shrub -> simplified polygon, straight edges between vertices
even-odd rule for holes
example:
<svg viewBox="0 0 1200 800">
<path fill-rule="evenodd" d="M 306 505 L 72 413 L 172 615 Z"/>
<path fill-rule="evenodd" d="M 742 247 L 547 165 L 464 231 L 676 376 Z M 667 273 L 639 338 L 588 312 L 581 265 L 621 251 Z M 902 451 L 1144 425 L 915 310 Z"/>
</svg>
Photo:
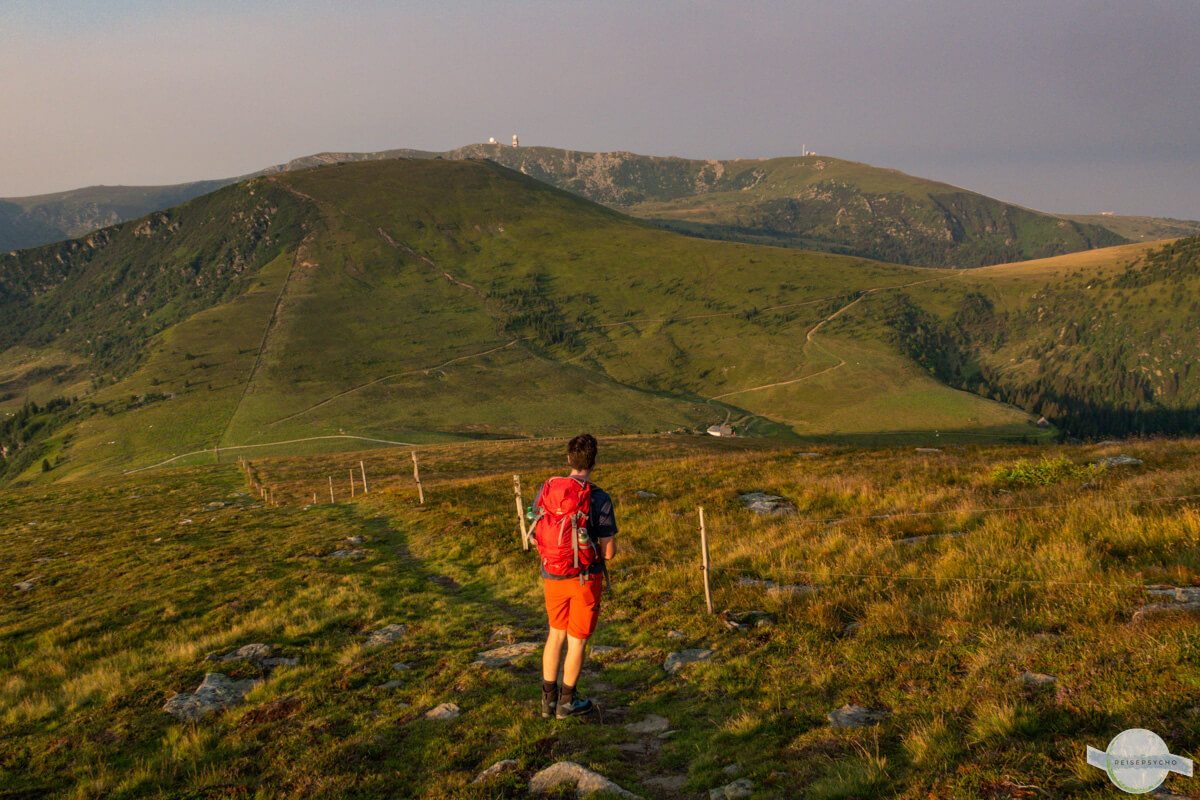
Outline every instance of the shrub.
<svg viewBox="0 0 1200 800">
<path fill-rule="evenodd" d="M 1076 465 L 1064 456 L 1049 458 L 1045 456 L 1038 462 L 1030 462 L 1022 459 L 1010 466 L 995 467 L 991 477 L 993 482 L 1004 485 L 1043 486 L 1054 484 L 1067 480 L 1085 480 L 1098 476 L 1104 468 L 1094 465 Z"/>
</svg>

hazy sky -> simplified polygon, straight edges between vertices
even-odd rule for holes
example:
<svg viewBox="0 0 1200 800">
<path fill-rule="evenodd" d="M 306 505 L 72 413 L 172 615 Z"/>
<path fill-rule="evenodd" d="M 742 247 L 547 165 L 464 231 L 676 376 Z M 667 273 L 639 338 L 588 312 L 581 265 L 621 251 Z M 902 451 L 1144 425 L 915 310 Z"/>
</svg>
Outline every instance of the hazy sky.
<svg viewBox="0 0 1200 800">
<path fill-rule="evenodd" d="M 795 156 L 802 148 L 933 178 L 1041 210 L 1077 213 L 1106 211 L 1200 219 L 1200 1 L 838 0 L 827 2 L 552 0 L 369 2 L 174 0 L 0 0 L 0 197 L 36 194 L 95 184 L 158 184 L 237 175 L 314 152 L 415 148 L 439 150 L 519 133 L 523 144 L 707 158 Z"/>
</svg>

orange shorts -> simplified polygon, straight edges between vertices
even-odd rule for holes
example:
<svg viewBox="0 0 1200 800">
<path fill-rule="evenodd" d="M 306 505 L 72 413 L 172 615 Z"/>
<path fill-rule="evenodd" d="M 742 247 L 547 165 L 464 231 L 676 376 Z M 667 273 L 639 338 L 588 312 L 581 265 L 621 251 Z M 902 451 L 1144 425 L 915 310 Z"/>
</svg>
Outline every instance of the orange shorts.
<svg viewBox="0 0 1200 800">
<path fill-rule="evenodd" d="M 594 631 L 598 620 L 602 587 L 602 576 L 596 575 L 587 579 L 581 584 L 578 578 L 571 578 L 559 580 L 544 579 L 544 592 L 550 627 L 557 630 L 566 630 L 569 635 L 578 639 L 587 639 Z"/>
</svg>

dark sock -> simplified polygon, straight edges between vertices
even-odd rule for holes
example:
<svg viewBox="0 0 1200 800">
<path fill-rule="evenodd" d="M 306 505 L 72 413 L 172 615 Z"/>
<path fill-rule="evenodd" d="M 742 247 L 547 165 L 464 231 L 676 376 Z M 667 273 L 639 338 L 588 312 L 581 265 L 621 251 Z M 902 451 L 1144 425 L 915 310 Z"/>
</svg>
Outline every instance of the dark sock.
<svg viewBox="0 0 1200 800">
<path fill-rule="evenodd" d="M 565 706 L 570 706 L 573 699 L 573 695 L 575 690 L 575 686 L 569 686 L 564 684 L 559 694 L 559 704 Z"/>
<path fill-rule="evenodd" d="M 544 679 L 542 690 L 544 699 L 556 699 L 559 693 L 557 682 L 553 681 L 545 681 Z"/>
</svg>

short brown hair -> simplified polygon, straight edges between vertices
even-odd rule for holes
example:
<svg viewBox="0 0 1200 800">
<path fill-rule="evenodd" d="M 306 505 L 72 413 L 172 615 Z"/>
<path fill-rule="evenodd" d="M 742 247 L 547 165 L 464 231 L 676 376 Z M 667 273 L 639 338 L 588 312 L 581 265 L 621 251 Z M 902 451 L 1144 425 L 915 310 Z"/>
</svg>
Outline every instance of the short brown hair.
<svg viewBox="0 0 1200 800">
<path fill-rule="evenodd" d="M 568 462 L 573 469 L 580 471 L 589 471 L 594 467 L 597 451 L 597 442 L 593 435 L 584 433 L 575 437 L 568 443 Z"/>
</svg>

